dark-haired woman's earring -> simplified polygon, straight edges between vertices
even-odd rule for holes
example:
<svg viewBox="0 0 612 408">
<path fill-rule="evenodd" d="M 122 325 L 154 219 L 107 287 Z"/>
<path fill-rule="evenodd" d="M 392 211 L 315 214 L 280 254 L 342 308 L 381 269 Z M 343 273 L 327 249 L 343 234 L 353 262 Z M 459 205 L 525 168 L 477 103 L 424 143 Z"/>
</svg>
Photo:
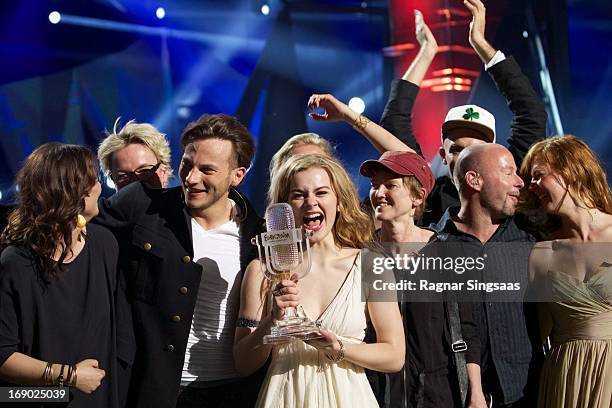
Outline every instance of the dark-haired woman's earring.
<svg viewBox="0 0 612 408">
<path fill-rule="evenodd" d="M 77 216 L 76 224 L 76 228 L 80 229 L 77 239 L 80 243 L 81 240 L 84 235 L 84 230 L 86 226 L 87 222 L 87 221 L 83 215 L 79 214 Z"/>
</svg>

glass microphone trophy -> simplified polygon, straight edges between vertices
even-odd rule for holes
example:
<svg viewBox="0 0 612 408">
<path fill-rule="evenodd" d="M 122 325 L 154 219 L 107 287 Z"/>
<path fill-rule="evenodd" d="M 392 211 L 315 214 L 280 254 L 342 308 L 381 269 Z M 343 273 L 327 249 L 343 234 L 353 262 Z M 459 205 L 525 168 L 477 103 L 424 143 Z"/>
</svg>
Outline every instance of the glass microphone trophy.
<svg viewBox="0 0 612 408">
<path fill-rule="evenodd" d="M 311 265 L 309 231 L 303 228 L 295 228 L 293 212 L 289 204 L 285 203 L 277 203 L 269 206 L 266 210 L 266 232 L 258 235 L 252 239 L 252 243 L 257 246 L 263 273 L 270 280 L 280 280 L 289 279 L 293 274 L 297 274 L 300 279 L 310 271 Z M 270 334 L 265 336 L 263 340 L 264 344 L 272 344 L 283 343 L 293 337 L 303 339 L 317 338 L 321 323 L 311 321 L 307 316 L 298 316 L 295 307 L 284 308 L 284 316 L 273 325 Z"/>
</svg>

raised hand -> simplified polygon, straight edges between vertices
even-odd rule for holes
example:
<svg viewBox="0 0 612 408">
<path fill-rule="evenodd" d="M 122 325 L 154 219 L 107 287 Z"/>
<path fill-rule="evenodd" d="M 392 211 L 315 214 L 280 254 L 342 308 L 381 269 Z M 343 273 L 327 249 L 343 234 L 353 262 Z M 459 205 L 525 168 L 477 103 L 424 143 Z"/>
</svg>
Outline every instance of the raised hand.
<svg viewBox="0 0 612 408">
<path fill-rule="evenodd" d="M 435 53 L 438 49 L 438 45 L 436 40 L 431 31 L 425 22 L 422 13 L 418 10 L 414 10 L 415 20 L 415 30 L 416 38 L 419 44 L 421 49 L 427 49 Z"/>
<path fill-rule="evenodd" d="M 496 51 L 487 41 L 485 37 L 486 15 L 486 9 L 481 0 L 464 0 L 464 4 L 472 14 L 472 20 L 469 27 L 469 42 L 485 64 L 494 56 Z"/>
<path fill-rule="evenodd" d="M 337 99 L 332 94 L 313 94 L 309 99 L 307 107 L 312 111 L 320 108 L 324 110 L 323 114 L 313 112 L 309 113 L 309 117 L 319 121 L 333 122 L 336 121 L 346 121 L 352 123 L 357 118 L 358 114 L 352 110 L 345 104 Z"/>
<path fill-rule="evenodd" d="M 484 4 L 479 0 L 464 0 L 464 4 L 472 14 L 472 20 L 469 26 L 469 40 L 470 44 L 474 47 L 479 44 L 485 41 L 486 11 Z"/>
<path fill-rule="evenodd" d="M 80 362 L 76 365 L 77 369 L 77 375 L 76 388 L 86 394 L 90 394 L 96 390 L 100 385 L 102 380 L 105 376 L 105 371 L 99 368 L 97 359 L 87 359 Z"/>
<path fill-rule="evenodd" d="M 438 50 L 438 45 L 436 40 L 431 31 L 425 22 L 422 13 L 418 10 L 414 10 L 415 20 L 415 32 L 416 38 L 420 46 L 420 49 L 411 64 L 402 77 L 403 80 L 408 81 L 418 86 L 420 85 L 424 77 Z"/>
</svg>

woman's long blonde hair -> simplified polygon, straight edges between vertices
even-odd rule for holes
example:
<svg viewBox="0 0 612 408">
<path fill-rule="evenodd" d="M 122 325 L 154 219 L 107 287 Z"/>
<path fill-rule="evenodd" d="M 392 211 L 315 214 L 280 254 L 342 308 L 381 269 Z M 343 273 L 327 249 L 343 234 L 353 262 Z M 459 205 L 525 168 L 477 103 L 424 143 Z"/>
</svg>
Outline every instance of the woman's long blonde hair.
<svg viewBox="0 0 612 408">
<path fill-rule="evenodd" d="M 349 176 L 341 164 L 331 158 L 316 154 L 308 154 L 289 157 L 273 176 L 268 194 L 269 203 L 288 202 L 290 190 L 294 177 L 300 172 L 312 168 L 321 168 L 328 174 L 332 188 L 337 197 L 339 208 L 332 231 L 336 244 L 341 247 L 363 248 L 365 243 L 372 239 L 372 230 L 370 218 L 361 208 L 356 189 Z"/>
</svg>

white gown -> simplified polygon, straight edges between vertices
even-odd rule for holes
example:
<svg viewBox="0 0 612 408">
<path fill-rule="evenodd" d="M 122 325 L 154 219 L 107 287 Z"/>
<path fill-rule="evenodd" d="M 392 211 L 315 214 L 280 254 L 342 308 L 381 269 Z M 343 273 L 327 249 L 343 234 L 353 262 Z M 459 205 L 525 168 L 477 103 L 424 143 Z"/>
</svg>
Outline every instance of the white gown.
<svg viewBox="0 0 612 408">
<path fill-rule="evenodd" d="M 272 360 L 258 398 L 257 407 L 299 408 L 351 407 L 379 407 L 363 368 L 345 360 L 338 363 L 331 362 L 324 353 L 300 340 L 293 340 L 288 343 L 274 347 L 272 351 Z M 361 262 L 358 256 L 340 290 L 320 318 L 324 327 L 336 334 L 346 344 L 354 344 L 363 342 L 366 327 L 365 302 L 361 302 Z"/>
</svg>

